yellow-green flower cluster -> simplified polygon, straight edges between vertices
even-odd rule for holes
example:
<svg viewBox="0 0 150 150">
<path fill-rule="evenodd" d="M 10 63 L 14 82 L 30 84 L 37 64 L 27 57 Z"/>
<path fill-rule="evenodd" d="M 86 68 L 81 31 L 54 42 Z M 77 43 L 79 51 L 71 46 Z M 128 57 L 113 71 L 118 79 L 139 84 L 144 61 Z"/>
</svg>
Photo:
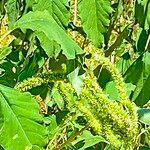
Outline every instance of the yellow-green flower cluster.
<svg viewBox="0 0 150 150">
<path fill-rule="evenodd" d="M 134 120 L 139 120 L 136 118 L 138 118 L 135 110 L 135 106 L 134 103 L 131 102 L 128 97 L 126 93 L 125 86 L 125 84 L 121 75 L 118 70 L 115 66 L 115 65 L 110 62 L 109 59 L 104 56 L 99 50 L 100 49 L 93 48 L 87 52 L 93 53 L 92 54 L 92 56 L 90 60 L 90 68 L 91 66 L 93 67 L 89 70 L 92 72 L 98 65 L 102 65 L 102 67 L 106 68 L 111 74 L 116 84 L 116 87 L 119 93 L 120 98 L 120 102 L 129 113 L 131 113 L 131 115 Z"/>
<path fill-rule="evenodd" d="M 129 150 L 134 147 L 134 145 L 138 131 L 137 120 L 133 119 L 132 115 L 136 112 L 130 113 L 124 109 L 124 106 L 120 103 L 114 102 L 108 99 L 99 86 L 97 82 L 97 79 L 93 76 L 89 76 L 89 75 L 85 77 L 84 81 L 84 85 L 83 85 L 81 94 L 78 96 L 70 83 L 69 83 L 62 81 L 55 82 L 60 93 L 64 99 L 64 101 L 66 101 L 68 109 L 73 109 L 71 108 L 76 107 L 86 118 L 89 124 L 97 134 L 103 135 L 110 143 L 112 147 L 112 149 L 118 150 L 122 147 L 127 150 Z M 125 104 L 128 105 L 132 105 L 130 104 Z"/>
<path fill-rule="evenodd" d="M 125 147 L 129 145 L 133 145 L 135 141 L 135 137 L 136 137 L 138 131 L 137 120 L 135 119 L 133 120 L 134 117 L 124 109 L 123 105 L 116 102 L 114 102 L 110 101 L 102 91 L 99 86 L 97 82 L 96 78 L 88 76 L 87 76 L 84 81 L 84 84 L 83 89 L 80 95 L 80 100 L 83 101 L 88 101 L 89 105 L 91 106 L 91 110 L 92 114 L 96 114 L 95 115 L 101 124 L 102 126 L 102 130 L 104 135 L 111 144 L 113 143 L 112 139 L 117 138 L 118 142 L 119 141 L 123 139 L 124 143 L 123 142 L 124 146 Z M 110 130 L 112 130 L 114 134 L 112 137 L 112 134 L 110 139 L 108 133 L 107 135 L 108 130 L 106 130 L 106 126 L 109 126 Z M 136 111 L 132 113 L 133 114 L 137 113 L 136 112 Z M 133 105 L 131 104 L 126 104 L 129 105 Z"/>
<path fill-rule="evenodd" d="M 35 76 L 31 78 L 29 78 L 19 83 L 15 86 L 15 88 L 21 91 L 27 91 L 35 87 L 40 86 L 43 84 L 44 84 L 57 81 L 66 79 L 66 75 L 65 73 L 53 72 L 50 71 L 46 72 L 40 73 Z"/>
<path fill-rule="evenodd" d="M 94 115 L 94 114 L 91 113 L 90 110 L 87 109 L 82 102 L 77 99 L 77 94 L 76 94 L 74 89 L 73 88 L 70 83 L 68 83 L 61 81 L 59 81 L 55 84 L 57 84 L 57 87 L 60 93 L 64 99 L 64 101 L 66 101 L 68 108 L 69 109 L 73 109 L 71 108 L 75 107 L 83 113 L 88 120 L 87 120 L 90 126 L 94 128 L 92 129 L 96 130 L 94 131 L 100 134 L 101 132 L 101 125 L 99 121 L 98 121 Z"/>
<path fill-rule="evenodd" d="M 42 85 L 43 83 L 47 83 L 45 82 L 47 81 L 39 77 L 31 77 L 33 78 L 28 78 L 28 79 L 21 82 L 16 85 L 15 88 L 19 90 L 25 92 L 23 91 L 27 91 L 35 87 Z"/>
<path fill-rule="evenodd" d="M 87 108 L 81 103 L 83 102 L 77 101 L 76 100 L 75 104 L 78 109 L 84 114 L 87 119 L 88 122 L 91 127 L 93 127 L 94 131 L 98 134 L 102 134 L 102 128 L 101 124 L 94 114 Z"/>
<path fill-rule="evenodd" d="M 74 106 L 74 102 L 76 97 L 75 92 L 71 84 L 67 82 L 63 81 L 56 81 L 54 86 L 59 90 L 59 92 L 63 98 L 66 103 L 66 104 L 68 108 L 69 109 L 70 109 Z"/>
<path fill-rule="evenodd" d="M 37 77 L 39 77 L 48 81 L 48 82 L 52 82 L 66 79 L 66 73 L 62 72 L 58 72 L 46 71 L 48 72 L 43 72 L 38 74 Z"/>
</svg>

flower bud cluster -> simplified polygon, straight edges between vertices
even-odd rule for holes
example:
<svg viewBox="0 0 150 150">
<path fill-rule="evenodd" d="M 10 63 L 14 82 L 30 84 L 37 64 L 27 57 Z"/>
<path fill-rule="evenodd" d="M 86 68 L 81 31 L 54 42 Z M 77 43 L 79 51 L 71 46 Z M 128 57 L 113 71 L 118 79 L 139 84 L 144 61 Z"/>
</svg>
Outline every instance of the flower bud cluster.
<svg viewBox="0 0 150 150">
<path fill-rule="evenodd" d="M 0 37 L 1 37 L 7 33 L 8 31 L 8 24 L 7 26 L 8 22 L 8 17 L 7 16 L 3 16 L 5 17 L 1 20 L 0 31 Z M 0 43 L 0 48 L 8 46 L 15 38 L 14 36 L 9 34 L 10 35 L 8 35 L 1 40 Z"/>
<path fill-rule="evenodd" d="M 68 109 L 70 110 L 74 107 L 76 107 L 79 111 L 83 113 L 87 120 L 89 124 L 94 130 L 97 134 L 99 134 L 103 136 L 109 141 L 111 146 L 112 146 L 112 149 L 118 150 L 122 147 L 127 150 L 128 150 L 132 147 L 134 147 L 135 142 L 138 132 L 137 119 L 133 120 L 132 114 L 136 113 L 134 112 L 131 114 L 126 111 L 121 103 L 114 102 L 108 99 L 108 98 L 103 92 L 99 86 L 95 77 L 93 76 L 86 76 L 84 80 L 84 85 L 83 85 L 81 94 L 78 96 L 73 88 L 71 84 L 63 81 L 58 81 L 57 83 L 57 87 L 60 93 L 64 99 L 64 101 L 66 101 Z M 131 104 L 127 104 L 125 105 L 129 105 Z"/>
<path fill-rule="evenodd" d="M 127 148 L 128 146 L 128 144 L 133 145 L 135 141 L 135 138 L 138 132 L 137 120 L 135 119 L 133 120 L 134 117 L 132 117 L 133 113 L 134 115 L 136 111 L 131 114 L 126 111 L 121 103 L 114 102 L 108 99 L 107 97 L 100 88 L 97 82 L 96 78 L 88 76 L 88 77 L 85 78 L 84 83 L 83 89 L 80 95 L 80 100 L 87 101 L 91 106 L 91 113 L 96 115 L 99 121 L 102 125 L 102 130 L 104 135 L 109 142 L 113 145 L 114 142 L 110 140 L 118 138 L 116 139 L 120 142 L 123 138 L 124 145 L 123 146 Z M 109 139 L 109 134 L 107 134 L 108 130 L 106 130 L 106 126 L 109 126 L 109 128 L 112 132 L 113 130 L 114 135 L 111 134 L 111 136 Z M 131 102 L 128 101 L 129 104 L 126 104 L 132 106 Z"/>
<path fill-rule="evenodd" d="M 99 121 L 98 121 L 94 115 L 94 114 L 91 113 L 89 109 L 88 109 L 84 106 L 83 102 L 79 101 L 77 98 L 77 94 L 76 94 L 74 89 L 73 88 L 70 83 L 67 83 L 62 81 L 58 81 L 57 83 L 57 87 L 64 100 L 67 104 L 69 110 L 70 110 L 74 107 L 76 107 L 79 111 L 83 113 L 87 119 L 88 122 L 91 127 L 94 127 L 92 128 L 96 131 L 94 132 L 100 133 L 101 131 L 101 125 Z"/>
<path fill-rule="evenodd" d="M 35 87 L 42 85 L 44 83 L 46 83 L 46 80 L 39 77 L 31 77 L 33 78 L 28 78 L 28 79 L 21 82 L 16 85 L 15 88 L 19 90 L 25 92 L 23 91 L 27 91 Z"/>
<path fill-rule="evenodd" d="M 58 72 L 46 71 L 48 72 L 43 72 L 38 74 L 37 77 L 39 77 L 46 80 L 50 82 L 59 81 L 57 80 L 62 80 L 66 79 L 66 73 L 62 72 Z"/>
<path fill-rule="evenodd" d="M 17 89 L 21 91 L 27 91 L 35 87 L 40 86 L 43 84 L 46 84 L 52 82 L 66 79 L 66 74 L 64 73 L 54 72 L 48 71 L 50 72 L 46 72 L 40 73 L 33 77 L 23 81 L 23 82 L 18 83 L 15 87 Z"/>
<path fill-rule="evenodd" d="M 104 56 L 99 50 L 100 49 L 92 48 L 91 49 L 87 51 L 92 53 L 92 58 L 90 59 L 90 63 L 92 67 L 90 70 L 91 71 L 93 71 L 98 65 L 102 65 L 105 68 L 111 73 L 112 77 L 114 80 L 116 84 L 116 87 L 119 93 L 120 98 L 120 102 L 132 117 L 133 120 L 136 120 L 137 123 L 138 119 L 137 114 L 135 108 L 135 104 L 130 101 L 126 93 L 125 86 L 125 84 L 121 75 L 118 70 L 115 66 L 115 65 L 110 62 L 109 59 Z"/>
</svg>

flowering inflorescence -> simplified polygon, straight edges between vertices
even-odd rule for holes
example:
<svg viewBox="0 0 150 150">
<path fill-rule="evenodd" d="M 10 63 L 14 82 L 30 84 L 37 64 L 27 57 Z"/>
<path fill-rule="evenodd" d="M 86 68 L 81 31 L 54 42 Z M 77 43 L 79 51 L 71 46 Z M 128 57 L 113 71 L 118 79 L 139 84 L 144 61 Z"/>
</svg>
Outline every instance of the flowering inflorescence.
<svg viewBox="0 0 150 150">
<path fill-rule="evenodd" d="M 86 118 L 89 124 L 97 134 L 103 135 L 110 143 L 114 149 L 119 149 L 123 147 L 128 150 L 132 147 L 134 147 L 135 139 L 138 133 L 137 119 L 133 119 L 132 115 L 136 112 L 130 113 L 128 112 L 121 103 L 114 102 L 108 99 L 108 97 L 103 93 L 102 89 L 98 85 L 96 77 L 92 76 L 92 74 L 85 76 L 84 83 L 84 85 L 83 85 L 81 94 L 79 95 L 76 94 L 75 91 L 70 83 L 63 81 L 59 81 L 55 83 L 60 93 L 66 102 L 67 106 L 70 110 L 74 107 L 76 107 Z"/>
<path fill-rule="evenodd" d="M 39 77 L 31 77 L 33 78 L 29 78 L 23 81 L 18 83 L 15 87 L 17 89 L 21 91 L 27 91 L 35 87 L 42 85 L 44 83 L 46 83 L 46 80 Z"/>
<path fill-rule="evenodd" d="M 0 38 L 1 36 L 0 43 L 0 48 L 8 46 L 15 38 L 14 36 L 9 34 L 8 25 L 8 17 L 7 16 L 3 16 L 5 17 L 1 20 L 0 31 Z"/>
<path fill-rule="evenodd" d="M 32 77 L 33 78 L 29 78 L 23 81 L 18 83 L 15 87 L 17 89 L 21 91 L 27 91 L 35 87 L 40 86 L 43 84 L 48 84 L 48 83 L 57 81 L 66 79 L 66 74 L 64 73 L 54 72 L 50 71 L 48 72 L 38 73 L 37 75 Z"/>
<path fill-rule="evenodd" d="M 93 49 L 91 46 L 91 49 L 87 49 L 88 53 L 92 53 L 92 56 L 90 60 L 90 64 L 89 68 L 91 69 L 88 69 L 92 72 L 98 65 L 102 65 L 102 67 L 106 69 L 111 73 L 112 77 L 113 78 L 115 83 L 116 83 L 116 87 L 119 93 L 120 98 L 120 102 L 128 112 L 129 113 L 131 114 L 133 120 L 136 120 L 136 123 L 138 119 L 137 114 L 136 112 L 134 103 L 131 102 L 128 97 L 126 93 L 125 86 L 125 84 L 121 75 L 118 70 L 115 66 L 115 65 L 111 63 L 109 59 L 104 56 L 104 55 L 100 50 L 93 47 Z M 88 59 L 87 62 L 89 61 Z"/>
<path fill-rule="evenodd" d="M 128 146 L 129 145 L 133 145 L 135 141 L 135 137 L 136 137 L 138 131 L 137 120 L 135 119 L 133 119 L 133 113 L 135 116 L 136 111 L 135 111 L 131 114 L 126 111 L 121 103 L 114 102 L 108 99 L 99 86 L 97 82 L 97 79 L 93 76 L 87 76 L 84 80 L 84 85 L 81 93 L 79 97 L 82 101 L 88 101 L 91 107 L 91 111 L 93 115 L 94 113 L 97 119 L 101 123 L 102 127 L 102 133 L 108 140 L 111 144 L 115 142 L 110 140 L 112 140 L 117 138 L 118 141 L 123 141 L 120 143 L 124 142 L 124 147 Z M 111 137 L 109 137 L 110 130 L 112 130 L 111 134 Z M 131 101 L 128 105 L 132 105 Z M 110 128 L 106 128 L 107 125 Z M 115 135 L 112 136 L 112 133 L 113 134 Z"/>
<path fill-rule="evenodd" d="M 78 95 L 73 88 L 66 78 L 66 73 L 57 73 L 49 72 L 43 73 L 31 78 L 24 81 L 16 86 L 17 89 L 21 89 L 21 91 L 26 91 L 34 87 L 39 86 L 44 83 L 54 82 L 54 85 L 58 90 L 62 97 L 66 103 L 65 107 L 71 111 L 75 108 L 80 111 L 85 117 L 88 123 L 93 129 L 96 133 L 101 135 L 106 138 L 109 142 L 113 149 L 118 150 L 122 148 L 122 147 L 126 150 L 130 150 L 134 148 L 135 141 L 138 134 L 138 122 L 137 115 L 134 104 L 129 100 L 124 89 L 125 85 L 121 76 L 119 72 L 115 67 L 108 59 L 103 56 L 98 57 L 97 55 L 93 55 L 93 64 L 100 64 L 108 70 L 109 70 L 113 78 L 116 83 L 120 96 L 120 102 L 111 101 L 103 92 L 98 83 L 97 84 L 97 79 L 94 75 L 92 69 L 87 71 L 87 75 L 84 78 L 84 83 L 82 87 L 81 93 Z"/>
<path fill-rule="evenodd" d="M 91 63 L 92 69 L 90 69 L 86 72 L 88 73 L 84 79 L 84 84 L 80 95 L 74 94 L 75 92 L 72 87 L 71 84 L 61 81 L 61 84 L 59 84 L 59 90 L 63 96 L 65 100 L 69 105 L 70 109 L 73 105 L 74 106 L 83 113 L 87 120 L 89 124 L 94 130 L 97 134 L 101 134 L 102 135 L 109 141 L 112 146 L 112 149 L 119 149 L 122 147 L 125 149 L 129 150 L 133 148 L 136 140 L 136 137 L 138 133 L 138 122 L 137 115 L 134 104 L 128 98 L 124 89 L 125 85 L 121 76 L 119 72 L 111 62 L 106 58 L 103 56 L 99 57 L 98 58 L 96 54 L 94 57 L 94 61 L 92 62 L 91 60 Z M 111 73 L 113 78 L 116 83 L 120 96 L 120 103 L 112 101 L 105 95 L 97 82 L 97 78 L 94 75 L 92 70 L 94 65 L 99 65 L 99 64 L 106 68 Z M 76 98 L 74 98 L 74 95 L 75 95 Z M 72 105 L 69 104 L 71 103 Z"/>
<path fill-rule="evenodd" d="M 59 81 L 55 84 L 57 84 L 57 87 L 60 93 L 64 99 L 65 102 L 66 100 L 66 103 L 69 109 L 73 109 L 71 108 L 75 107 L 83 113 L 88 120 L 89 125 L 98 133 L 101 133 L 101 125 L 99 121 L 100 120 L 97 120 L 95 116 L 94 117 L 94 113 L 93 115 L 90 110 L 84 106 L 83 102 L 81 102 L 78 98 L 76 93 L 71 84 L 66 82 L 60 81 Z"/>
<path fill-rule="evenodd" d="M 48 82 L 52 82 L 66 79 L 66 73 L 62 72 L 58 72 L 46 71 L 48 72 L 44 72 L 37 74 L 37 77 L 39 77 L 46 80 Z"/>
</svg>

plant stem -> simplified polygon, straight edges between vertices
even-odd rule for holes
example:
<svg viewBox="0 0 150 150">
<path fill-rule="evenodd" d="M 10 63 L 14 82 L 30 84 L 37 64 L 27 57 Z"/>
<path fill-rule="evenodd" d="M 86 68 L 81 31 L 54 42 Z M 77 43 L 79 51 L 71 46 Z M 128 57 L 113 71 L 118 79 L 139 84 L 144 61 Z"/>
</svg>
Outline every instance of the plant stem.
<svg viewBox="0 0 150 150">
<path fill-rule="evenodd" d="M 78 131 L 73 135 L 69 137 L 67 141 L 66 141 L 59 147 L 54 150 L 61 150 L 63 147 L 71 142 L 79 135 L 86 129 L 90 126 L 89 125 L 88 123 L 85 127 Z"/>
<path fill-rule="evenodd" d="M 78 4 L 77 0 L 75 0 L 74 7 L 74 17 L 73 24 L 76 25 L 77 17 L 77 2 Z M 76 36 L 76 31 L 73 31 L 73 37 L 75 40 Z"/>
</svg>

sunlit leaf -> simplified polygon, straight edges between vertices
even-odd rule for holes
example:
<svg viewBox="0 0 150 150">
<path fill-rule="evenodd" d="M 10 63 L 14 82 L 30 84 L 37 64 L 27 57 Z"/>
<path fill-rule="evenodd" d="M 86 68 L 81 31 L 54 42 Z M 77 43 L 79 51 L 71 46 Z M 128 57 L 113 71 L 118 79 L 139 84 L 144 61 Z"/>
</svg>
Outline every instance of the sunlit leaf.
<svg viewBox="0 0 150 150">
<path fill-rule="evenodd" d="M 38 105 L 34 99 L 33 99 L 29 93 L 21 93 L 13 89 L 0 85 L 0 101 L 1 113 L 4 117 L 3 122 L 3 126 L 1 127 L 0 134 L 0 145 L 1 145 L 7 150 L 13 149 L 17 150 L 26 149 L 27 147 L 31 147 L 41 149 L 47 143 L 47 139 L 46 136 L 48 133 L 45 127 L 41 124 L 39 124 L 43 122 L 42 116 L 39 114 L 39 110 Z"/>
</svg>

